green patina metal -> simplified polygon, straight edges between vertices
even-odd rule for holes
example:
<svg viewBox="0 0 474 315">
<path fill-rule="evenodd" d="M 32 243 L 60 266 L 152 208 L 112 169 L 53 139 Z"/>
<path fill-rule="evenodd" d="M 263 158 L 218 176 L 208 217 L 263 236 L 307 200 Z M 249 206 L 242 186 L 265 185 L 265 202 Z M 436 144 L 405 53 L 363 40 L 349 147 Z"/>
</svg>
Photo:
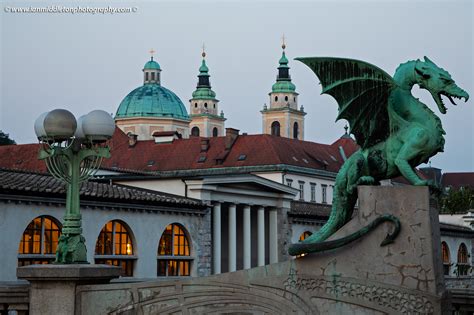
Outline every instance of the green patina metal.
<svg viewBox="0 0 474 315">
<path fill-rule="evenodd" d="M 277 77 L 277 82 L 273 84 L 272 88 L 272 92 L 275 93 L 295 93 L 296 87 L 291 81 L 291 78 L 288 71 L 290 69 L 288 65 L 288 59 L 286 58 L 285 51 L 283 51 L 282 56 L 279 61 L 279 68 L 278 66 L 279 73 Z"/>
<path fill-rule="evenodd" d="M 455 106 L 453 98 L 468 100 L 469 95 L 455 84 L 449 73 L 425 57 L 424 60 L 409 61 L 399 66 L 393 78 L 382 70 L 368 63 L 356 60 L 337 58 L 318 58 L 296 58 L 311 68 L 320 79 L 323 89 L 322 93 L 332 95 L 339 104 L 339 114 L 337 119 L 346 119 L 350 125 L 350 129 L 361 149 L 355 153 L 345 162 L 336 178 L 331 215 L 327 223 L 317 232 L 302 242 L 290 246 L 289 254 L 296 255 L 339 247 L 364 235 L 381 223 L 388 220 L 395 225 L 395 231 L 382 242 L 382 246 L 392 242 L 400 227 L 398 219 L 391 216 L 382 216 L 358 232 L 339 240 L 323 242 L 350 220 L 357 200 L 357 186 L 378 184 L 380 180 L 393 178 L 402 175 L 413 185 L 431 185 L 430 182 L 419 178 L 414 168 L 444 149 L 444 133 L 440 120 L 430 109 L 411 94 L 412 87 L 416 84 L 430 92 L 441 113 L 445 114 L 447 110 L 440 95 L 446 96 Z"/>
<path fill-rule="evenodd" d="M 196 90 L 192 93 L 192 99 L 212 100 L 216 100 L 216 94 L 211 88 L 210 82 L 209 78 L 210 78 L 208 65 L 207 67 L 204 57 L 205 56 L 203 53 L 203 59 L 201 65 L 199 69 L 198 82 Z"/>
<path fill-rule="evenodd" d="M 76 263 L 87 263 L 87 254 L 84 237 L 82 235 L 82 223 L 80 211 L 80 183 L 88 179 L 98 167 L 102 159 L 110 157 L 109 147 L 94 147 L 92 144 L 87 147 L 83 147 L 80 140 L 73 141 L 68 147 L 46 147 L 40 150 L 38 159 L 45 160 L 50 173 L 55 177 L 67 183 L 66 213 L 64 217 L 64 224 L 62 230 L 62 235 L 59 240 L 56 255 L 55 263 L 69 264 Z"/>
<path fill-rule="evenodd" d="M 153 60 L 153 56 L 152 59 L 145 64 L 143 69 L 146 70 L 161 70 L 160 66 L 157 62 Z"/>
<path fill-rule="evenodd" d="M 156 83 L 149 83 L 135 89 L 126 96 L 120 104 L 116 114 L 116 118 L 149 117 L 163 117 L 190 120 L 184 105 L 177 95 L 171 91 Z"/>
</svg>

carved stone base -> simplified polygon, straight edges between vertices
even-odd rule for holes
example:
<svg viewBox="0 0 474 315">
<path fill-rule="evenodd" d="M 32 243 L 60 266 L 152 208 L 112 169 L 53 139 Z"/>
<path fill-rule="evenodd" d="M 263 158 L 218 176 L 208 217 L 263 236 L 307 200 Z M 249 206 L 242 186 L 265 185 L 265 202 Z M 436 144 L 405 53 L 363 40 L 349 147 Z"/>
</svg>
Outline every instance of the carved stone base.
<svg viewBox="0 0 474 315">
<path fill-rule="evenodd" d="M 133 284 L 117 284 L 93 286 L 79 286 L 78 293 L 80 304 L 76 310 L 83 314 L 112 312 L 110 311 L 144 314 L 225 314 L 233 312 L 243 314 L 443 314 L 443 307 L 449 307 L 449 303 L 444 303 L 444 288 L 440 257 L 440 244 L 438 214 L 435 209 L 430 210 L 428 189 L 424 187 L 367 187 L 359 187 L 360 206 L 356 217 L 332 237 L 337 238 L 347 235 L 365 225 L 381 214 L 393 214 L 401 220 L 401 232 L 393 244 L 380 248 L 380 243 L 392 228 L 391 224 L 384 223 L 368 235 L 344 247 L 332 251 L 312 254 L 289 261 L 253 269 L 207 277 L 167 282 L 152 281 Z"/>
</svg>

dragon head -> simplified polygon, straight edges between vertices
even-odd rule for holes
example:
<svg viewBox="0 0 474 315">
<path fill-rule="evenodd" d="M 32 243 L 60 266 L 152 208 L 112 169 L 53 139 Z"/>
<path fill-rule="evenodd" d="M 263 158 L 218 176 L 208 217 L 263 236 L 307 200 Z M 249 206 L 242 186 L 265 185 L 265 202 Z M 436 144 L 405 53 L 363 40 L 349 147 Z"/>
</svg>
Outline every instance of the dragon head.
<svg viewBox="0 0 474 315">
<path fill-rule="evenodd" d="M 467 92 L 457 86 L 449 73 L 443 69 L 439 67 L 433 62 L 425 56 L 423 61 L 417 60 L 415 67 L 415 75 L 419 86 L 429 91 L 436 103 L 441 113 L 445 114 L 447 110 L 442 99 L 442 95 L 448 98 L 453 105 L 458 105 L 454 102 L 453 98 L 459 99 L 464 98 L 465 102 L 470 98 Z"/>
</svg>

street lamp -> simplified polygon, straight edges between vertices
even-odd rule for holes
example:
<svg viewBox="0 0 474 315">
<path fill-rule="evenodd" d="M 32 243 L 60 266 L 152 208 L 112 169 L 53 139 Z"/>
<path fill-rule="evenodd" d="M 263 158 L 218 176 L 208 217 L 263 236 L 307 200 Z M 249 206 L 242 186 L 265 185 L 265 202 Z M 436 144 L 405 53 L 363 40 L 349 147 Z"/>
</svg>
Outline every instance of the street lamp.
<svg viewBox="0 0 474 315">
<path fill-rule="evenodd" d="M 115 129 L 114 119 L 106 112 L 101 110 L 95 110 L 86 115 L 80 117 L 77 121 L 72 113 L 63 109 L 56 109 L 39 116 L 35 122 L 35 134 L 43 145 L 39 152 L 39 159 L 46 161 L 47 168 L 53 176 L 67 183 L 67 190 L 66 211 L 62 233 L 57 246 L 55 263 L 69 264 L 74 263 L 87 263 L 85 240 L 82 234 L 79 193 L 80 183 L 92 177 L 100 166 L 103 158 L 110 158 L 110 151 L 106 141 L 111 138 Z"/>
</svg>

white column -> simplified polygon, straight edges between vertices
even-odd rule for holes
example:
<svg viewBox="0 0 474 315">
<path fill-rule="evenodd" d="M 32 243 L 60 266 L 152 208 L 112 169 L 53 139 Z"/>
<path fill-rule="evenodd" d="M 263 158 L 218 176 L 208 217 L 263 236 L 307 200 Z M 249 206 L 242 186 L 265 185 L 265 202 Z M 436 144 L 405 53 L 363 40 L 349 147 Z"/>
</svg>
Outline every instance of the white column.
<svg viewBox="0 0 474 315">
<path fill-rule="evenodd" d="M 221 273 L 221 203 L 216 203 L 213 208 L 213 262 L 214 274 L 218 274 Z"/>
<path fill-rule="evenodd" d="M 229 207 L 228 218 L 229 216 L 229 222 L 228 230 L 229 234 L 228 238 L 229 242 L 228 246 L 229 254 L 228 252 L 229 266 L 229 272 L 237 271 L 236 270 L 236 256 L 237 252 L 236 243 L 236 205 L 234 204 L 230 204 Z"/>
<path fill-rule="evenodd" d="M 278 261 L 278 242 L 277 221 L 277 210 L 273 207 L 269 212 L 269 247 L 270 263 L 277 263 Z"/>
<path fill-rule="evenodd" d="M 250 269 L 251 267 L 251 209 L 250 205 L 246 205 L 244 206 L 243 227 L 243 268 L 246 269 Z"/>
<path fill-rule="evenodd" d="M 258 266 L 262 266 L 265 265 L 265 214 L 264 209 L 263 207 L 259 207 L 258 212 L 258 262 Z"/>
</svg>

